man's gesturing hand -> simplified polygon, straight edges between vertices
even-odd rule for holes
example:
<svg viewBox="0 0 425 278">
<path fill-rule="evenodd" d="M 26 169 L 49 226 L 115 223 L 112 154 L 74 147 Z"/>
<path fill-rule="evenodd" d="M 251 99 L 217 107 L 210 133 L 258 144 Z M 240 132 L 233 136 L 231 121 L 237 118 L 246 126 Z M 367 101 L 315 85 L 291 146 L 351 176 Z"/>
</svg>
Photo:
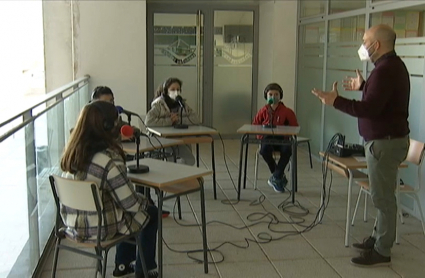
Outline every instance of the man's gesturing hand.
<svg viewBox="0 0 425 278">
<path fill-rule="evenodd" d="M 332 91 L 326 92 L 319 90 L 315 88 L 311 91 L 312 93 L 313 94 L 319 98 L 324 104 L 333 106 L 335 99 L 338 97 L 337 82 L 334 82 Z"/>
<path fill-rule="evenodd" d="M 356 91 L 360 90 L 361 85 L 364 81 L 364 80 L 359 70 L 357 68 L 356 73 L 357 77 L 349 77 L 347 76 L 343 81 L 343 86 L 345 90 L 350 91 Z"/>
</svg>

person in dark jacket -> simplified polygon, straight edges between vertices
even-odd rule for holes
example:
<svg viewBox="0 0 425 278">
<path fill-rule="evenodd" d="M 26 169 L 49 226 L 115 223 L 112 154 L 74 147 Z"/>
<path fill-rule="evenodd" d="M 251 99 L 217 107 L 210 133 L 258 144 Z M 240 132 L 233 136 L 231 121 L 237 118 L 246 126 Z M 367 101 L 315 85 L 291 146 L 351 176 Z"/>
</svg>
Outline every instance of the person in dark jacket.
<svg viewBox="0 0 425 278">
<path fill-rule="evenodd" d="M 386 25 L 376 25 L 366 31 L 363 37 L 363 43 L 358 52 L 361 61 L 371 61 L 376 65 L 366 82 L 357 69 L 357 77 L 347 78 L 344 82 L 344 89 L 354 91 L 363 90 L 362 99 L 358 101 L 345 98 L 338 95 L 337 82 L 333 82 L 333 91 L 325 92 L 315 89 L 311 90 L 322 102 L 350 115 L 358 118 L 358 126 L 360 134 L 365 139 L 365 152 L 369 175 L 369 183 L 372 200 L 378 212 L 377 216 L 376 237 L 369 237 L 361 243 L 356 243 L 352 246 L 363 251 L 359 257 L 352 258 L 351 263 L 360 266 L 368 266 L 389 265 L 391 261 L 391 251 L 396 235 L 397 206 L 394 192 L 396 187 L 398 167 L 407 156 L 409 145 L 409 133 L 408 114 L 410 94 L 410 87 L 409 74 L 404 63 L 394 50 L 396 37 L 394 30 Z"/>
</svg>

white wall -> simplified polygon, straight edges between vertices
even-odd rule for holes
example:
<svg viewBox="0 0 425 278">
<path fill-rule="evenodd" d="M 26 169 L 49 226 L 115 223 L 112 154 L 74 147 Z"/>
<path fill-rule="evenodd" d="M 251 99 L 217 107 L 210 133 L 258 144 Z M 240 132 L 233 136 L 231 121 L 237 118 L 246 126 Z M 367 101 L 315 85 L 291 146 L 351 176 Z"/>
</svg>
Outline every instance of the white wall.
<svg viewBox="0 0 425 278">
<path fill-rule="evenodd" d="M 75 56 L 74 63 L 75 77 L 77 78 L 87 74 L 91 75 L 90 90 L 99 85 L 109 86 L 115 94 L 116 104 L 122 106 L 126 109 L 141 114 L 146 114 L 146 5 L 146 1 L 77 1 L 74 8 L 74 24 Z"/>
<path fill-rule="evenodd" d="M 297 1 L 266 1 L 260 3 L 259 28 L 259 60 L 258 93 L 258 108 L 262 107 L 265 103 L 262 93 L 266 85 L 272 82 L 276 82 L 281 85 L 284 91 L 284 96 L 283 101 L 288 107 L 295 108 L 295 102 L 296 66 L 297 25 Z"/>
<path fill-rule="evenodd" d="M 43 21 L 45 64 L 46 92 L 50 92 L 72 81 L 73 81 L 72 56 L 72 36 L 71 13 L 71 3 L 68 1 L 43 1 Z"/>
</svg>

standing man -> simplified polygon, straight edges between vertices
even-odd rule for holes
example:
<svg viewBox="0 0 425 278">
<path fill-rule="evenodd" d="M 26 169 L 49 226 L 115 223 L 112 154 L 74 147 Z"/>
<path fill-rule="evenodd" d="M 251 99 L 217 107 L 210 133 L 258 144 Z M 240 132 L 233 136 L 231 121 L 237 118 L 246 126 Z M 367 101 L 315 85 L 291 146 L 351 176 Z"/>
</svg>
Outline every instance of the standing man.
<svg viewBox="0 0 425 278">
<path fill-rule="evenodd" d="M 352 246 L 363 251 L 360 256 L 351 259 L 352 264 L 360 266 L 370 266 L 389 265 L 391 261 L 391 251 L 396 235 L 397 209 L 396 200 L 394 192 L 397 181 L 398 167 L 407 155 L 409 144 L 409 136 L 408 113 L 410 93 L 410 87 L 409 74 L 404 63 L 397 55 L 394 50 L 396 35 L 393 29 L 386 25 L 376 25 L 366 31 L 363 37 L 363 43 L 358 52 L 361 61 L 371 61 L 376 65 L 366 82 L 357 69 L 357 77 L 344 79 L 344 88 L 351 91 L 362 90 L 362 101 L 350 100 L 338 95 L 337 82 L 334 82 L 332 91 L 326 92 L 315 89 L 311 90 L 324 104 L 333 106 L 345 113 L 358 118 L 358 126 L 360 134 L 365 140 L 365 151 L 369 175 L 369 181 L 372 200 L 378 212 L 377 216 L 376 237 L 369 237 L 361 243 L 356 243 Z"/>
</svg>

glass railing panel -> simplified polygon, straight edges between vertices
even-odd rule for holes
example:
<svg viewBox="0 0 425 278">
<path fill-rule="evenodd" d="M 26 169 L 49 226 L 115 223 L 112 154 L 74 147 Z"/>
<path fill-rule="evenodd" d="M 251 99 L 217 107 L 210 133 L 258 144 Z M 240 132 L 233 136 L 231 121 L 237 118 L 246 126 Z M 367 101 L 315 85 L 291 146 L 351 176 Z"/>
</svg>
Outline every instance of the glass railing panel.
<svg viewBox="0 0 425 278">
<path fill-rule="evenodd" d="M 25 130 L 22 129 L 0 143 L 0 192 L 0 206 L 1 216 L 0 227 L 1 231 L 0 244 L 0 250 L 4 250 L 0 254 L 0 277 L 7 277 L 7 275 L 27 243 L 29 238 L 28 205 L 27 196 L 31 195 L 27 188 L 25 141 Z"/>
<path fill-rule="evenodd" d="M 45 112 L 47 103 L 43 103 L 32 109 L 31 113 L 27 113 L 4 125 L 0 129 L 0 137 L 22 124 L 24 120 L 29 119 L 28 123 L 10 136 L 6 138 L 2 138 L 0 144 L 0 206 L 2 233 L 0 240 L 0 249 L 8 251 L 0 253 L 0 278 L 7 277 L 31 277 L 45 248 L 54 226 L 55 216 L 56 211 L 49 181 L 50 174 L 61 174 L 60 167 L 60 157 L 70 134 L 69 129 L 75 126 L 80 110 L 89 101 L 88 84 L 84 82 L 76 92 L 72 93 L 72 89 L 66 91 L 64 99 L 57 103 L 55 99 L 50 100 L 47 105 L 56 104 Z M 30 115 L 37 116 L 31 119 Z"/>
</svg>

